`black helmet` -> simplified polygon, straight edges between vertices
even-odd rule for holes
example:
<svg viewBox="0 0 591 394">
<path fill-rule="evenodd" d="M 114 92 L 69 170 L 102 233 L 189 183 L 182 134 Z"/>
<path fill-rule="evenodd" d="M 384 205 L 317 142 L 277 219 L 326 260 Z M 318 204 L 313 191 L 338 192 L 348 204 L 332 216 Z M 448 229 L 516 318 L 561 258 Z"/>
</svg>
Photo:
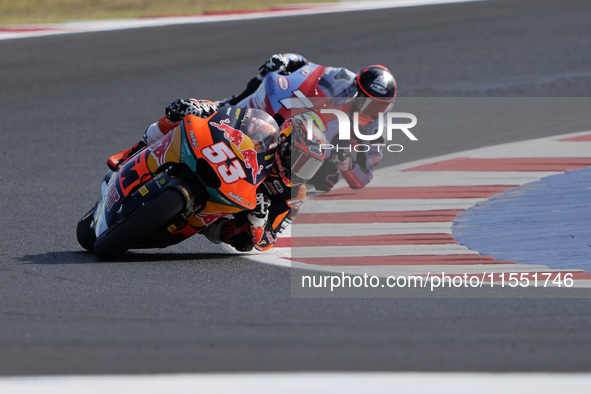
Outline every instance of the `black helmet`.
<svg viewBox="0 0 591 394">
<path fill-rule="evenodd" d="M 321 145 L 328 143 L 324 135 L 326 131 L 326 125 L 320 116 L 314 112 L 305 112 L 286 120 L 281 127 L 280 131 L 277 135 L 278 146 L 275 152 L 275 162 L 278 174 L 285 185 L 289 187 L 300 184 L 303 184 L 312 178 L 321 166 L 325 158 L 325 150 L 323 150 Z"/>
<path fill-rule="evenodd" d="M 377 118 L 379 113 L 387 112 L 393 105 L 394 99 L 397 93 L 397 87 L 396 82 L 392 74 L 386 67 L 379 65 L 373 65 L 362 69 L 358 73 L 356 79 L 356 84 L 357 90 L 354 99 L 352 110 L 359 113 L 359 124 L 364 125 L 368 124 Z"/>
</svg>

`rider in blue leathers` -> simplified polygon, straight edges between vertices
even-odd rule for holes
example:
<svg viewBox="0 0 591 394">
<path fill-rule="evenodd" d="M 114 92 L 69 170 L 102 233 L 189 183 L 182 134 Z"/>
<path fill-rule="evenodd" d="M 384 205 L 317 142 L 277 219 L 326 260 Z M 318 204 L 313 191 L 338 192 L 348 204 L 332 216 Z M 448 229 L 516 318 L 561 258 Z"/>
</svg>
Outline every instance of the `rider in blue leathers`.
<svg viewBox="0 0 591 394">
<path fill-rule="evenodd" d="M 357 111 L 359 130 L 362 134 L 373 135 L 378 126 L 377 114 L 387 112 L 392 108 L 397 91 L 396 81 L 388 69 L 380 64 L 361 69 L 357 74 L 344 68 L 327 67 L 317 84 L 317 89 L 321 90 L 324 96 L 331 98 L 331 107 L 342 110 L 350 115 Z M 338 123 L 336 118 L 330 121 L 326 118 L 328 129 L 325 136 L 332 146 L 340 148 L 327 150 L 324 165 L 308 183 L 320 191 L 330 191 L 342 175 L 351 188 L 357 189 L 362 188 L 370 182 L 374 171 L 381 161 L 384 139 L 372 140 L 369 149 L 364 149 L 357 152 L 352 148 L 360 142 L 353 137 L 351 141 L 338 141 Z M 306 72 L 306 66 L 315 65 L 299 54 L 275 54 L 260 67 L 260 73 L 249 82 L 245 90 L 240 94 L 219 102 L 217 104 L 246 105 L 248 99 L 257 89 L 267 74 L 271 72 L 286 75 L 299 71 Z"/>
</svg>

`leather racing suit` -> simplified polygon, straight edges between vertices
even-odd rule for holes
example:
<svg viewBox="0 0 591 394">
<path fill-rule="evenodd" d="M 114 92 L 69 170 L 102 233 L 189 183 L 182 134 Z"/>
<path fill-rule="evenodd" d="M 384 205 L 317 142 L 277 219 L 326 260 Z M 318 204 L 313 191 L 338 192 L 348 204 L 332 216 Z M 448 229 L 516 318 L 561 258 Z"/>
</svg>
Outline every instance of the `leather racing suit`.
<svg viewBox="0 0 591 394">
<path fill-rule="evenodd" d="M 371 142 L 368 148 L 355 152 L 354 147 L 361 142 L 356 139 L 354 135 L 350 141 L 339 141 L 338 136 L 339 125 L 336 117 L 329 115 L 325 117 L 328 129 L 325 135 L 330 144 L 339 149 L 327 149 L 325 162 L 318 172 L 308 183 L 314 186 L 318 191 L 330 191 L 342 175 L 351 188 L 358 189 L 362 188 L 370 182 L 373 176 L 373 172 L 379 165 L 382 159 L 384 140 L 380 139 Z M 327 67 L 317 84 L 317 89 L 322 90 L 325 96 L 331 98 L 331 107 L 347 113 L 351 111 L 351 99 L 355 94 L 356 90 L 355 83 L 356 74 L 345 68 Z M 246 89 L 240 94 L 218 102 L 240 106 L 246 104 L 250 95 L 256 91 L 267 73 L 273 72 L 285 75 L 301 70 L 308 65 L 314 65 L 301 55 L 292 53 L 288 53 L 280 55 L 275 55 L 260 67 L 261 72 L 248 83 Z M 359 125 L 360 134 L 374 135 L 379 121 L 375 120 L 367 125 Z"/>
</svg>

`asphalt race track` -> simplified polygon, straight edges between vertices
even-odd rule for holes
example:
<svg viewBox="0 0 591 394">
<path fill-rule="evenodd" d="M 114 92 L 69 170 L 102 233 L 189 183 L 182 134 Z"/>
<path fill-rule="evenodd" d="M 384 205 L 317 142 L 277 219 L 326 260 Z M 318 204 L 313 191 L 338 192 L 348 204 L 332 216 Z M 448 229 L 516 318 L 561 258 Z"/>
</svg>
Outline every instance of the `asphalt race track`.
<svg viewBox="0 0 591 394">
<path fill-rule="evenodd" d="M 276 52 L 300 52 L 317 63 L 344 66 L 354 70 L 375 62 L 390 66 L 399 82 L 400 97 L 587 97 L 591 89 L 591 5 L 588 1 L 508 0 L 210 24 L 188 25 L 0 41 L 0 136 L 0 375 L 56 374 L 151 373 L 219 371 L 586 371 L 590 368 L 591 301 L 579 299 L 291 299 L 289 270 L 228 254 L 200 236 L 170 249 L 129 253 L 118 262 L 103 263 L 81 249 L 75 239 L 75 223 L 96 201 L 107 157 L 135 143 L 147 125 L 160 117 L 166 104 L 177 97 L 222 98 L 239 91 L 267 57 Z M 589 108 L 567 108 L 582 116 L 549 127 L 547 119 L 537 117 L 492 134 L 489 128 L 450 127 L 400 155 L 387 156 L 387 165 L 495 144 L 582 130 L 589 124 Z"/>
</svg>

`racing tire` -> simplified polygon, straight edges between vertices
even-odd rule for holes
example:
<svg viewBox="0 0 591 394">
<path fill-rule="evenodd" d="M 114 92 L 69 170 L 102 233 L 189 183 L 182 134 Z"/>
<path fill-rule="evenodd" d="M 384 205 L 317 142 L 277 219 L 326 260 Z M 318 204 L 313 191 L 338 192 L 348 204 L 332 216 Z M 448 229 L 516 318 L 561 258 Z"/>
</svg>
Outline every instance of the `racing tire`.
<svg viewBox="0 0 591 394">
<path fill-rule="evenodd" d="M 96 207 L 96 205 L 80 219 L 77 226 L 77 239 L 79 244 L 85 249 L 90 252 L 92 252 L 94 243 L 96 239 L 95 231 L 91 227 L 91 225 Z"/>
<path fill-rule="evenodd" d="M 157 231 L 171 219 L 185 209 L 185 199 L 179 190 L 171 188 L 167 188 L 157 197 L 146 205 L 135 212 L 121 223 L 95 240 L 93 250 L 94 254 L 101 260 L 110 260 L 119 256 L 124 253 L 140 240 L 149 236 Z"/>
</svg>

